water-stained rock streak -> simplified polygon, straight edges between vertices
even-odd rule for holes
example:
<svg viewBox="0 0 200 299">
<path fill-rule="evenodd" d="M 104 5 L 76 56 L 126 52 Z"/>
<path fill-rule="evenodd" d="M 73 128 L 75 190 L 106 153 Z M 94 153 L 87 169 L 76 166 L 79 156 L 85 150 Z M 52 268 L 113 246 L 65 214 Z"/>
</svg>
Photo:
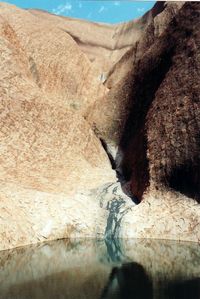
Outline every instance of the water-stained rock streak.
<svg viewBox="0 0 200 299">
<path fill-rule="evenodd" d="M 101 208 L 105 208 L 108 212 L 108 216 L 104 234 L 106 239 L 113 238 L 119 238 L 122 220 L 124 216 L 134 205 L 132 201 L 127 195 L 122 192 L 121 186 L 119 182 L 115 183 L 111 183 L 104 185 L 104 187 L 100 190 L 99 195 L 99 199 Z"/>
</svg>

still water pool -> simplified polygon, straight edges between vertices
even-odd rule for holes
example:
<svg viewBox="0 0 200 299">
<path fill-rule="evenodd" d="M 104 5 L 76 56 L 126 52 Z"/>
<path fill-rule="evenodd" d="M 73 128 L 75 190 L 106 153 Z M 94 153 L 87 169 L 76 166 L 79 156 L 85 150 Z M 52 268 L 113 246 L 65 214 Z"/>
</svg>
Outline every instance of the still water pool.
<svg viewBox="0 0 200 299">
<path fill-rule="evenodd" d="M 112 299 L 154 299 L 200 299 L 200 245 L 195 243 L 188 243 L 154 240 L 116 240 L 111 241 L 93 240 L 77 240 L 72 242 L 67 240 L 56 241 L 35 246 L 31 246 L 0 252 L 0 299 Z"/>
</svg>

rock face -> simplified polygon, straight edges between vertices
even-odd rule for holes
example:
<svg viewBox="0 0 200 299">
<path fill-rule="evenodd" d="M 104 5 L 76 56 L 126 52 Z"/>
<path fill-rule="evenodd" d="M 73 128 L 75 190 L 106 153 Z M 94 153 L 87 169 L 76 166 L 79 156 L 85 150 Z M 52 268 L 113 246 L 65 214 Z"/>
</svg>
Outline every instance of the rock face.
<svg viewBox="0 0 200 299">
<path fill-rule="evenodd" d="M 49 55 L 44 55 L 45 48 L 42 48 L 43 32 L 40 27 L 31 25 L 31 16 L 29 20 L 30 29 L 34 27 L 33 39 L 25 26 L 21 30 L 21 23 L 26 16 L 27 12 L 16 9 L 16 13 L 12 13 L 12 7 L 5 5 L 1 8 L 1 53 L 1 68 L 2 82 L 0 87 L 1 107 L 1 179 L 7 181 L 19 182 L 24 186 L 46 191 L 61 192 L 77 189 L 77 179 L 83 177 L 78 184 L 85 186 L 90 183 L 92 188 L 98 186 L 95 182 L 94 176 L 99 177 L 100 181 L 106 182 L 108 178 L 113 179 L 114 175 L 110 169 L 110 164 L 100 142 L 82 116 L 66 106 L 67 98 L 59 97 L 62 87 L 58 84 L 63 84 L 63 88 L 73 92 L 73 87 L 64 85 L 68 75 L 64 73 L 63 60 L 71 61 L 66 52 L 59 52 L 57 58 L 53 53 L 62 45 L 68 52 L 73 51 L 73 57 L 71 66 L 69 66 L 83 82 L 85 64 L 90 64 L 73 41 L 70 36 L 63 43 L 58 31 L 54 33 L 58 38 L 49 50 Z M 52 93 L 45 91 L 50 89 L 51 83 L 58 91 L 58 98 Z M 95 169 L 90 181 L 85 172 L 91 173 L 91 169 Z M 35 81 L 36 68 L 40 79 L 40 84 Z M 57 85 L 52 75 L 61 77 Z M 82 65 L 76 66 L 81 56 L 83 61 Z M 34 66 L 30 54 L 35 55 Z M 47 36 L 49 43 L 51 42 L 51 36 Z M 48 66 L 52 64 L 49 68 L 49 76 L 47 76 Z M 31 40 L 27 45 L 27 37 Z M 80 171 L 83 166 L 84 173 Z M 103 171 L 102 162 L 105 167 Z M 62 72 L 66 77 L 62 77 Z M 43 79 L 40 74 L 44 75 Z"/>
<path fill-rule="evenodd" d="M 142 18 L 142 22 L 146 24 L 140 38 L 122 57 L 119 62 L 114 65 L 110 72 L 105 84 L 110 90 L 100 101 L 96 101 L 89 111 L 90 111 L 88 118 L 89 121 L 96 130 L 99 136 L 104 139 L 108 143 L 119 144 L 122 135 L 123 129 L 131 108 L 134 88 L 133 81 L 137 66 L 140 60 L 142 66 L 142 57 L 162 34 L 166 29 L 170 22 L 182 6 L 184 2 L 157 2 L 154 8 Z"/>
<path fill-rule="evenodd" d="M 124 180 L 131 182 L 132 193 L 144 202 L 129 211 L 122 220 L 122 231 L 121 236 L 134 237 L 158 237 L 191 240 L 199 240 L 200 216 L 200 209 L 198 204 L 200 196 L 200 177 L 199 173 L 200 165 L 199 128 L 200 105 L 199 98 L 200 94 L 199 77 L 200 64 L 199 55 L 199 42 L 200 34 L 199 30 L 200 10 L 199 3 L 171 3 L 164 6 L 148 25 L 137 45 L 127 52 L 115 66 L 106 83 L 110 90 L 101 102 L 96 102 L 88 118 L 98 135 L 106 142 L 112 146 L 119 145 L 116 162 L 116 166 L 123 175 Z M 176 205 L 176 211 L 172 207 Z M 116 80 L 116 84 L 112 83 Z"/>
<path fill-rule="evenodd" d="M 86 229 L 84 235 L 90 234 L 94 236 L 91 230 L 95 229 L 95 225 L 87 220 L 93 221 L 93 214 L 100 208 L 95 203 L 91 206 L 88 199 L 87 203 L 92 210 L 91 216 L 86 217 L 81 199 L 75 199 L 75 193 L 81 190 L 90 190 L 110 181 L 115 181 L 115 172 L 111 169 L 109 160 L 100 142 L 86 121 L 83 117 L 88 105 L 93 101 L 97 92 L 105 88 L 94 78 L 91 64 L 87 57 L 81 51 L 73 39 L 69 35 L 41 20 L 28 12 L 6 4 L 0 4 L 0 69 L 1 75 L 0 92 L 1 128 L 0 133 L 1 143 L 0 154 L 1 158 L 0 169 L 1 194 L 0 221 L 0 229 L 1 249 L 33 243 L 46 238 L 68 237 L 74 229 L 77 233 Z M 80 203 L 80 218 L 76 210 Z M 87 215 L 88 206 L 84 208 Z M 62 210 L 63 216 L 57 211 Z M 84 227 L 85 222 L 88 226 Z"/>
<path fill-rule="evenodd" d="M 189 196 L 198 200 L 200 195 L 200 189 L 199 136 L 200 125 L 199 78 L 200 65 L 199 54 L 199 46 L 200 34 L 197 20 L 200 18 L 199 4 L 193 4 L 187 3 L 182 8 L 175 18 L 173 19 L 168 28 L 162 35 L 143 56 L 141 61 L 137 65 L 133 79 L 134 89 L 132 93 L 132 103 L 131 111 L 122 136 L 121 144 L 124 154 L 123 166 L 127 176 L 132 178 L 132 191 L 140 197 L 148 184 L 151 183 L 156 186 L 162 184 L 166 185 Z"/>
<path fill-rule="evenodd" d="M 100 83 L 98 78 L 95 74 L 95 70 L 89 60 L 80 49 L 72 37 L 66 32 L 60 29 L 47 20 L 40 18 L 25 10 L 19 9 L 14 6 L 1 3 L 0 12 L 1 17 L 8 25 L 14 33 L 18 42 L 15 51 L 23 50 L 24 63 L 26 63 L 26 69 L 31 80 L 41 91 L 45 92 L 46 96 L 45 103 L 56 105 L 63 107 L 71 108 L 75 111 L 80 111 L 84 116 L 89 106 L 94 103 L 96 97 L 102 95 L 106 92 L 106 88 Z M 12 44 L 12 38 L 10 35 L 10 40 Z M 5 31 L 5 36 L 9 35 Z"/>
<path fill-rule="evenodd" d="M 174 16 L 178 13 L 179 9 L 183 6 L 184 2 L 157 2 L 151 11 L 150 11 L 142 17 L 140 21 L 145 25 L 140 37 L 135 44 L 133 44 L 131 48 L 123 55 L 119 62 L 114 65 L 113 69 L 111 69 L 107 80 L 106 85 L 111 89 L 113 85 L 117 85 L 122 78 L 124 78 L 132 71 L 135 64 L 141 58 L 145 51 L 147 51 L 152 45 L 161 35 L 167 28 L 170 22 Z"/>
<path fill-rule="evenodd" d="M 0 152 L 0 250 L 51 239 L 79 237 L 141 237 L 191 240 L 196 241 L 200 239 L 199 209 L 200 187 L 199 129 L 200 121 L 199 92 L 200 88 L 198 79 L 200 71 L 199 50 L 200 33 L 198 28 L 199 12 L 199 3 L 178 3 L 157 3 L 154 8 L 139 20 L 117 25 L 93 24 L 83 21 L 60 17 L 36 10 L 26 11 L 7 4 L 0 3 L 0 100 L 1 143 Z M 116 181 L 116 175 L 112 167 L 116 169 L 122 181 L 122 189 Z M 136 202 L 136 198 L 144 201 L 136 207 L 123 190 Z"/>
<path fill-rule="evenodd" d="M 199 130 L 199 104 L 198 100 L 199 94 L 198 78 L 199 66 L 199 32 L 198 28 L 199 10 L 198 4 L 171 3 L 159 13 L 147 27 L 137 46 L 128 51 L 115 66 L 115 69 L 106 82 L 107 86 L 112 77 L 116 78 L 116 83 L 103 99 L 104 107 L 100 109 L 100 102 L 96 102 L 89 116 L 89 120 L 96 129 L 97 133 L 109 143 L 120 144 L 120 153 L 123 158 L 122 166 L 124 174 L 128 180 L 132 177 L 132 189 L 135 195 L 141 197 L 150 180 L 162 182 L 167 180 L 169 185 L 180 191 L 178 188 L 184 189 L 184 180 L 190 181 L 189 193 L 194 192 L 196 197 L 200 192 L 198 188 L 199 150 L 198 134 Z M 173 176 L 179 176 L 180 180 L 177 187 L 173 186 Z M 119 72 L 123 69 L 123 74 Z M 98 116 L 96 111 L 100 111 Z M 183 175 L 181 179 L 180 172 Z"/>
<path fill-rule="evenodd" d="M 39 18 L 47 21 L 55 27 L 59 28 L 61 31 L 66 32 L 74 39 L 79 46 L 81 50 L 85 53 L 99 73 L 99 79 L 102 75 L 102 80 L 105 80 L 109 71 L 120 59 L 139 39 L 151 16 L 149 15 L 144 19 L 134 20 L 130 22 L 113 25 L 106 24 L 102 23 L 92 23 L 85 20 L 74 19 L 70 18 L 65 18 L 61 16 L 52 15 L 43 11 L 37 10 L 28 10 L 33 14 Z"/>
</svg>

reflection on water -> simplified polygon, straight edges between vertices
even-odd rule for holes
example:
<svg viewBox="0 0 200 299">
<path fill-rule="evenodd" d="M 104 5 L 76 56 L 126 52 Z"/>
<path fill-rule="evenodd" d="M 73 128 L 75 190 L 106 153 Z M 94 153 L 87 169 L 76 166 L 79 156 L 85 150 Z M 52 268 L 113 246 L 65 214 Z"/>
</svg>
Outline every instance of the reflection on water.
<svg viewBox="0 0 200 299">
<path fill-rule="evenodd" d="M 107 241 L 90 240 L 70 242 L 66 240 L 58 241 L 0 252 L 0 299 L 106 299 L 110 298 L 125 299 L 200 299 L 200 249 L 198 244 L 194 243 L 185 243 L 155 240 L 117 240 Z"/>
<path fill-rule="evenodd" d="M 111 298 L 124 298 L 128 299 L 135 298 L 144 298 L 148 299 L 153 298 L 153 287 L 152 282 L 149 278 L 143 267 L 139 264 L 135 263 L 128 263 L 123 265 L 120 267 L 115 267 L 113 268 L 109 278 L 108 283 L 105 288 L 101 297 L 102 299 Z"/>
</svg>

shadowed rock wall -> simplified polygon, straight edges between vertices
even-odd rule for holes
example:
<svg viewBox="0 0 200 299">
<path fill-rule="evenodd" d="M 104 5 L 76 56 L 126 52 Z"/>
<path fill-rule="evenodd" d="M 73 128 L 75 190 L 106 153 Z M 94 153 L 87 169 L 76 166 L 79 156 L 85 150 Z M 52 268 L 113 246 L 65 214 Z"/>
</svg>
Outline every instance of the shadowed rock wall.
<svg viewBox="0 0 200 299">
<path fill-rule="evenodd" d="M 200 34 L 197 20 L 200 20 L 200 5 L 197 3 L 186 3 L 180 11 L 180 12 L 172 21 L 168 29 L 143 57 L 136 67 L 135 76 L 133 80 L 132 107 L 132 111 L 128 119 L 121 142 L 121 147 L 125 151 L 123 164 L 124 170 L 132 181 L 132 189 L 140 198 L 145 189 L 144 186 L 151 182 L 156 185 L 160 183 L 167 185 L 172 188 L 198 200 L 200 196 L 200 170 L 199 155 L 200 147 L 199 138 L 200 126 L 199 75 L 200 69 L 199 50 Z"/>
</svg>

